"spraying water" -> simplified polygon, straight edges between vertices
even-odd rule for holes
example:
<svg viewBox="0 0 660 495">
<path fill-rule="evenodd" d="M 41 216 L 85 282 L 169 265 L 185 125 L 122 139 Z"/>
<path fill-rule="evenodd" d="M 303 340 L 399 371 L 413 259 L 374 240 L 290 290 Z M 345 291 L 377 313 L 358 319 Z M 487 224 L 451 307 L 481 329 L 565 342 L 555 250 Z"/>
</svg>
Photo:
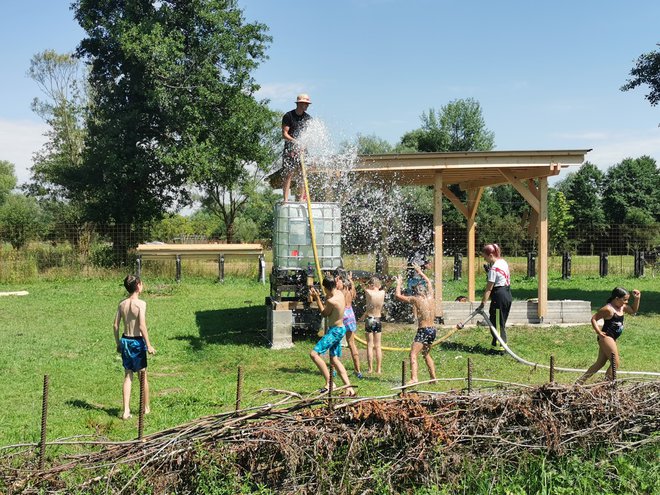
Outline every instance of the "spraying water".
<svg viewBox="0 0 660 495">
<path fill-rule="evenodd" d="M 356 143 L 345 140 L 339 144 L 334 141 L 326 125 L 322 120 L 315 118 L 309 122 L 298 141 L 307 150 L 306 159 L 312 201 L 339 203 L 342 211 L 342 243 L 346 253 L 359 253 L 375 260 L 376 253 L 388 253 L 392 251 L 405 251 L 425 241 L 410 237 L 408 225 L 409 217 L 402 188 L 394 185 L 391 181 L 387 181 L 374 177 L 357 176 L 351 173 L 358 163 L 358 149 Z"/>
</svg>

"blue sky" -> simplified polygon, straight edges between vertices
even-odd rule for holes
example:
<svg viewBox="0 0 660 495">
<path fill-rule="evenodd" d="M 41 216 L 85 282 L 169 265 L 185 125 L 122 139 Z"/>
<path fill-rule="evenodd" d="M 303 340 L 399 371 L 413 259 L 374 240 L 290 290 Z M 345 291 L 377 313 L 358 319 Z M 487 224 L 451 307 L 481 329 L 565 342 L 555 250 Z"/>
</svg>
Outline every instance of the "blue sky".
<svg viewBox="0 0 660 495">
<path fill-rule="evenodd" d="M 656 0 L 556 0 L 552 2 L 526 1 L 360 0 L 306 1 L 301 0 L 238 0 L 248 20 L 266 23 L 273 38 L 268 60 L 254 73 L 262 88 L 259 95 L 269 98 L 273 108 L 283 111 L 291 109 L 297 92 L 309 92 L 313 102 L 309 112 L 326 123 L 336 143 L 361 134 L 374 134 L 395 144 L 404 133 L 420 126 L 420 115 L 430 108 L 438 109 L 454 99 L 472 97 L 480 102 L 487 127 L 495 133 L 496 150 L 517 150 L 594 148 L 586 158 L 604 169 L 624 159 L 648 154 L 660 162 L 660 107 L 652 107 L 644 97 L 647 87 L 628 92 L 620 92 L 638 55 L 657 49 L 660 42 L 660 3 Z M 43 142 L 44 123 L 30 111 L 30 102 L 40 91 L 25 75 L 32 55 L 49 47 L 60 52 L 72 51 L 84 34 L 72 17 L 68 0 L 23 0 L 4 3 L 0 26 L 0 40 L 3 74 L 0 78 L 0 158 L 14 162 L 20 182 L 28 180 L 31 155 Z"/>
</svg>

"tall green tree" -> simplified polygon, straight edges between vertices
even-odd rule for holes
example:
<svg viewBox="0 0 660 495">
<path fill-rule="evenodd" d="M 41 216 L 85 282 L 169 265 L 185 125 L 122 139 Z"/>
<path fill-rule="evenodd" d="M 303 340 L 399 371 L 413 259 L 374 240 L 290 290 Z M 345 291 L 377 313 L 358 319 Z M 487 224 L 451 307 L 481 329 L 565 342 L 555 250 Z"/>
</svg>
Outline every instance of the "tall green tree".
<svg viewBox="0 0 660 495">
<path fill-rule="evenodd" d="M 627 212 L 631 207 L 635 207 L 657 222 L 660 222 L 660 171 L 654 159 L 648 156 L 644 156 L 634 159 L 628 158 L 608 169 L 603 192 L 603 200 L 606 205 L 605 214 L 610 223 L 617 224 L 626 222 Z M 636 214 L 635 218 L 640 218 L 640 214 Z"/>
<path fill-rule="evenodd" d="M 645 96 L 652 106 L 657 105 L 660 100 L 660 50 L 656 50 L 642 55 L 638 58 L 633 68 L 630 72 L 631 78 L 619 89 L 626 91 L 633 89 L 643 84 L 648 85 L 650 89 L 649 93 Z"/>
<path fill-rule="evenodd" d="M 251 73 L 265 57 L 265 51 L 270 39 L 263 24 L 245 22 L 235 0 L 132 0 L 76 0 L 73 4 L 76 19 L 87 33 L 76 51 L 90 66 L 89 83 L 93 102 L 88 126 L 82 180 L 84 187 L 73 191 L 84 199 L 89 217 L 103 223 L 137 225 L 160 217 L 167 210 L 189 201 L 188 183 L 197 169 L 225 168 L 223 172 L 213 172 L 213 176 L 230 186 L 240 174 L 236 171 L 247 163 L 260 162 L 262 153 L 250 145 L 259 122 L 242 120 L 253 111 L 266 115 L 265 103 L 255 102 L 253 95 L 258 88 Z M 136 242 L 135 232 L 116 232 L 114 242 L 116 254 L 124 260 L 127 247 Z M 195 176 L 202 183 L 204 173 Z"/>
<path fill-rule="evenodd" d="M 573 218 L 570 212 L 570 203 L 562 192 L 552 187 L 549 191 L 548 210 L 549 223 L 548 228 L 551 248 L 554 253 L 559 253 L 568 250 L 570 247 L 569 236 L 572 224 Z"/>
<path fill-rule="evenodd" d="M 83 65 L 72 53 L 60 54 L 50 49 L 33 55 L 27 75 L 40 87 L 43 96 L 33 99 L 32 110 L 47 123 L 46 142 L 40 150 L 34 154 L 31 172 L 31 181 L 23 187 L 27 195 L 37 198 L 44 213 L 50 218 L 51 228 L 59 230 L 75 246 L 79 246 L 81 238 L 89 227 L 85 222 L 82 198 L 73 192 L 85 187 L 80 182 L 83 163 L 83 149 L 86 130 L 86 118 L 88 107 L 87 91 L 83 76 Z"/>
<path fill-rule="evenodd" d="M 405 134 L 401 139 L 400 146 L 405 148 L 416 147 L 415 151 L 428 152 L 473 151 L 485 151 L 492 150 L 494 146 L 494 133 L 486 128 L 480 103 L 471 97 L 464 99 L 456 99 L 445 105 L 438 111 L 432 108 L 422 114 L 421 118 L 422 124 L 421 128 Z"/>
<path fill-rule="evenodd" d="M 556 185 L 556 189 L 564 194 L 570 207 L 569 212 L 573 219 L 571 223 L 572 234 L 580 248 L 580 252 L 590 252 L 593 244 L 605 234 L 608 225 L 603 206 L 603 192 L 605 181 L 605 174 L 595 165 L 587 161 L 575 172 L 569 173 L 566 178 Z"/>
<path fill-rule="evenodd" d="M 13 163 L 5 160 L 0 160 L 0 206 L 4 203 L 11 192 L 17 186 L 17 178 L 15 174 L 15 167 Z"/>
</svg>

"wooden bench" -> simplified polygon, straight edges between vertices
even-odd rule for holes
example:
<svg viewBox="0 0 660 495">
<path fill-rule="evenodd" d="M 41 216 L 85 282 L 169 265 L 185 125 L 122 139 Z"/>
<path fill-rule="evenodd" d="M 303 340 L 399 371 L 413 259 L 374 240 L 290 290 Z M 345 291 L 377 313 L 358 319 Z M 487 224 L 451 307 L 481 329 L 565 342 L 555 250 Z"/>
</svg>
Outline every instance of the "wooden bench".
<svg viewBox="0 0 660 495">
<path fill-rule="evenodd" d="M 181 278 L 181 262 L 182 258 L 201 260 L 217 260 L 219 268 L 219 279 L 224 281 L 224 270 L 225 256 L 240 257 L 247 257 L 254 256 L 258 258 L 259 266 L 258 279 L 265 284 L 265 262 L 263 246 L 259 244 L 140 244 L 137 248 L 137 261 L 136 274 L 140 277 L 143 260 L 174 260 L 176 264 L 176 277 L 177 283 Z"/>
</svg>

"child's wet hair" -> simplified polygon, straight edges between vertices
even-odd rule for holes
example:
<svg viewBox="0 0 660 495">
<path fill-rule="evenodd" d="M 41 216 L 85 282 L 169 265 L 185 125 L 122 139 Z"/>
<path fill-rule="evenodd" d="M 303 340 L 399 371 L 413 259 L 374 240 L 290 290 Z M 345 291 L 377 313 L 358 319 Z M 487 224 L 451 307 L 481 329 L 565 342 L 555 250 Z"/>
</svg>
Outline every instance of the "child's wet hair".
<svg viewBox="0 0 660 495">
<path fill-rule="evenodd" d="M 322 282 L 323 287 L 328 290 L 334 290 L 336 287 L 336 281 L 334 277 L 330 276 L 325 276 Z"/>
<path fill-rule="evenodd" d="M 125 288 L 129 294 L 133 294 L 138 290 L 138 286 L 141 282 L 141 278 L 133 275 L 127 275 L 123 282 Z"/>
<path fill-rule="evenodd" d="M 501 256 L 501 250 L 500 248 L 497 244 L 493 243 L 491 244 L 487 244 L 483 247 L 482 251 L 483 255 L 489 256 L 488 255 L 494 254 L 496 258 L 500 258 Z"/>
<path fill-rule="evenodd" d="M 608 304 L 612 301 L 617 298 L 623 298 L 628 295 L 629 295 L 629 293 L 625 288 L 621 287 L 617 287 L 612 290 L 610 297 L 607 300 Z"/>
<path fill-rule="evenodd" d="M 368 284 L 370 286 L 376 287 L 377 288 L 381 288 L 382 284 L 380 279 L 377 277 L 374 276 L 369 279 Z"/>
</svg>

